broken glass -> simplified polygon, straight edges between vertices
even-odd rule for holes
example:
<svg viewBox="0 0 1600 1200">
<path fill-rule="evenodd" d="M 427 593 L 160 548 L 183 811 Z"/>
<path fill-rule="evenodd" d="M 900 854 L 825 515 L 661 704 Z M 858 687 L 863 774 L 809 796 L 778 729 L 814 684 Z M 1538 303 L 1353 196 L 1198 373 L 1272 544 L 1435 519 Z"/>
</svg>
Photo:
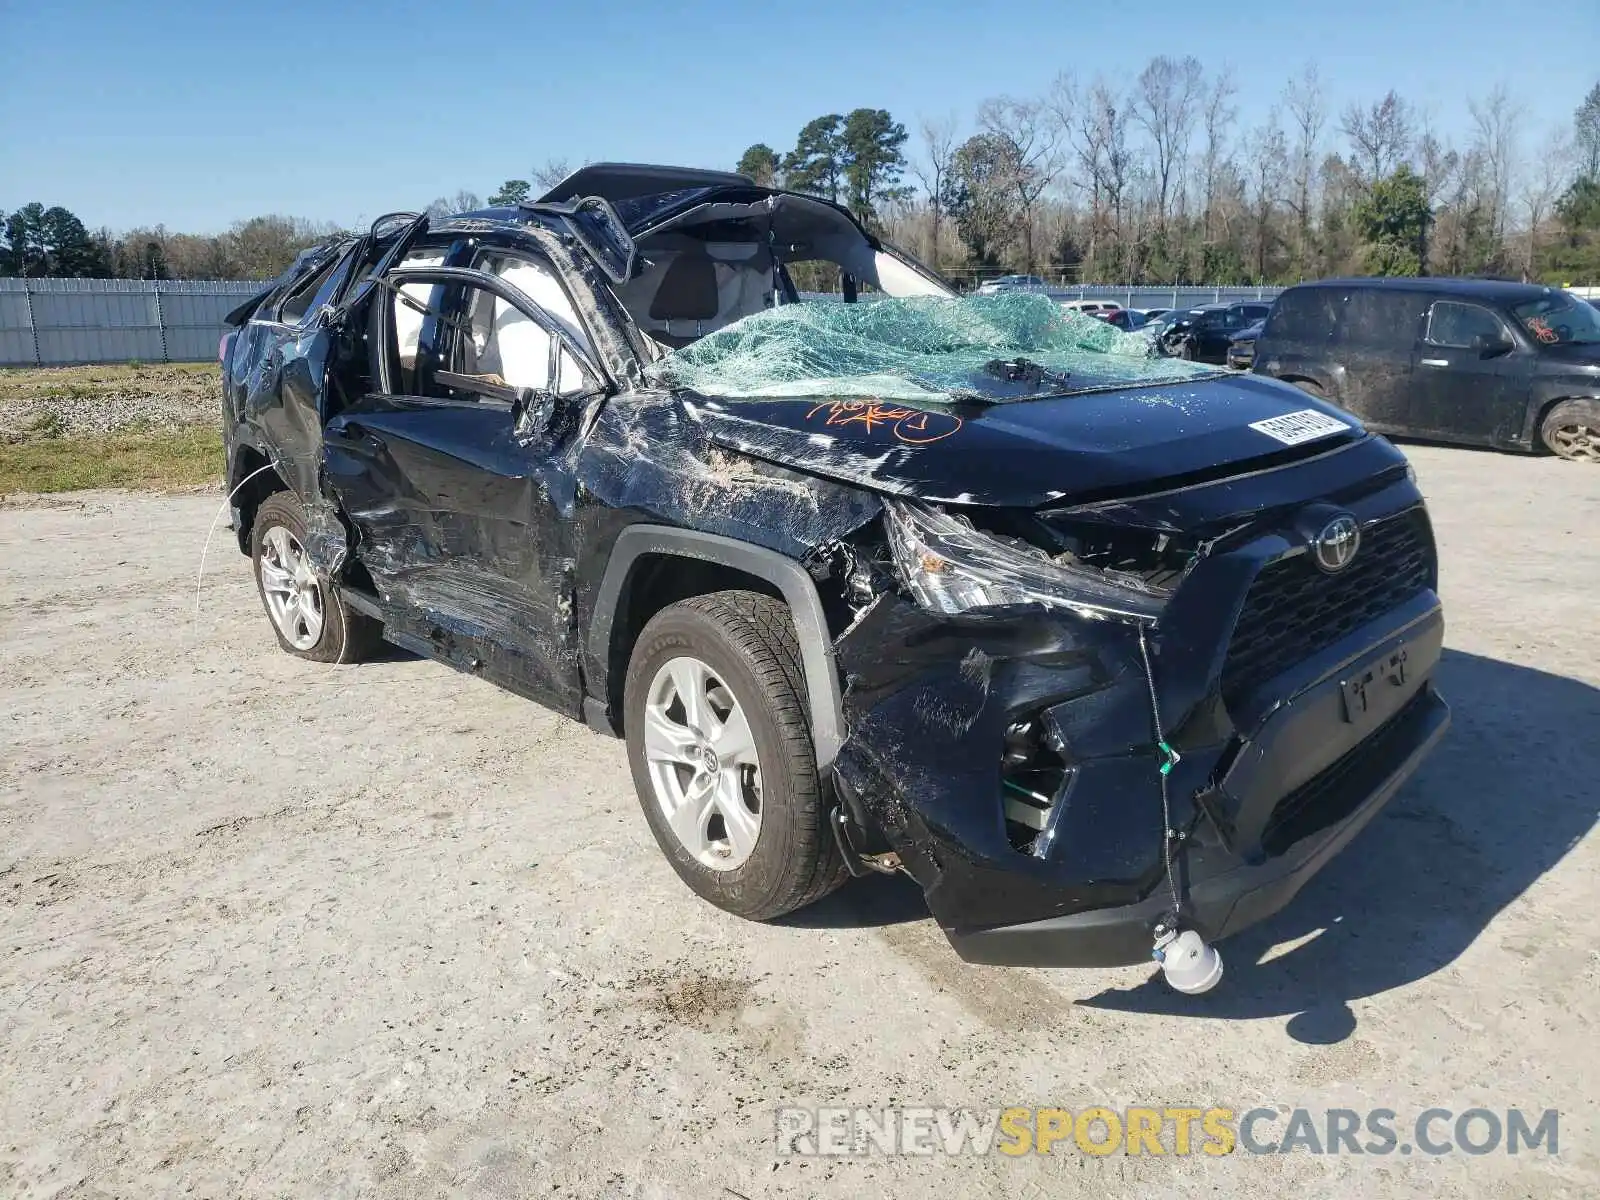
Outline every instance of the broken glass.
<svg viewBox="0 0 1600 1200">
<path fill-rule="evenodd" d="M 822 301 L 780 306 L 744 318 L 669 353 L 648 369 L 656 382 L 716 397 L 870 397 L 915 402 L 1003 401 L 1116 387 L 1179 382 L 1220 374 L 1218 368 L 1152 355 L 1149 338 L 1122 332 L 1098 318 L 1066 310 L 1046 295 L 1012 293 L 988 296 L 887 298 L 852 304 Z"/>
</svg>

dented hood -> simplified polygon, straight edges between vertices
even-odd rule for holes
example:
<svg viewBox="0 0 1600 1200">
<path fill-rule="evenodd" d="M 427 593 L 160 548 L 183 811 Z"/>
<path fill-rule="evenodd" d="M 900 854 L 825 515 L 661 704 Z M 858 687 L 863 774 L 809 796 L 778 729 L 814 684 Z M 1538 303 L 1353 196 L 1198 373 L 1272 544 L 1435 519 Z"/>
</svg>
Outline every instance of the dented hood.
<svg viewBox="0 0 1600 1200">
<path fill-rule="evenodd" d="M 994 405 L 964 404 L 932 409 L 898 401 L 683 397 L 688 413 L 714 443 L 802 471 L 881 492 L 951 503 L 1027 507 L 1155 490 L 1176 479 L 1219 476 L 1300 453 L 1314 454 L 1364 434 L 1355 418 L 1288 385 L 1254 376 L 1235 376 L 1053 396 Z M 1284 417 L 1264 429 L 1254 426 Z"/>
</svg>

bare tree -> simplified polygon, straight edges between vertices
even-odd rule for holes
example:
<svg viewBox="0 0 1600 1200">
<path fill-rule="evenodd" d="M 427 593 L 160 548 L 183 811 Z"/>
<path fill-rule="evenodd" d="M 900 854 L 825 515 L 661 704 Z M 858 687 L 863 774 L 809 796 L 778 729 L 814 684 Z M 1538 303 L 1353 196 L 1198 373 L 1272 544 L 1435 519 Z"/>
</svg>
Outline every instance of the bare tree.
<svg viewBox="0 0 1600 1200">
<path fill-rule="evenodd" d="M 1486 98 L 1468 100 L 1474 128 L 1473 149 L 1481 159 L 1490 211 L 1490 230 L 1496 241 L 1504 238 L 1514 174 L 1517 168 L 1517 129 L 1522 117 L 1522 107 L 1514 102 L 1503 83 L 1496 85 Z"/>
<path fill-rule="evenodd" d="M 1259 283 L 1268 279 L 1268 260 L 1272 244 L 1272 218 L 1279 203 L 1289 169 L 1288 141 L 1280 124 L 1278 111 L 1273 108 L 1264 124 L 1252 133 L 1248 153 L 1251 170 L 1249 193 L 1253 230 L 1255 275 Z"/>
<path fill-rule="evenodd" d="M 1290 118 L 1293 143 L 1291 149 L 1293 191 L 1289 203 L 1295 215 L 1297 227 L 1296 269 L 1303 274 L 1310 270 L 1312 190 L 1316 174 L 1322 132 L 1326 119 L 1325 99 L 1315 63 L 1308 63 L 1299 77 L 1290 81 L 1284 92 L 1284 102 Z"/>
<path fill-rule="evenodd" d="M 942 117 L 932 118 L 925 116 L 919 117 L 919 129 L 923 146 L 923 158 L 912 160 L 909 169 L 921 184 L 929 199 L 932 249 L 929 262 L 937 271 L 939 267 L 940 241 L 944 199 L 944 186 L 957 143 L 958 118 L 953 112 Z"/>
<path fill-rule="evenodd" d="M 1352 161 L 1357 178 L 1368 188 L 1380 180 L 1388 177 L 1401 163 L 1406 162 L 1414 141 L 1414 123 L 1409 104 L 1391 89 L 1380 101 L 1365 107 L 1352 103 L 1345 109 L 1340 127 L 1350 144 Z"/>
<path fill-rule="evenodd" d="M 1091 204 L 1087 261 L 1091 274 L 1097 274 L 1101 258 L 1101 238 L 1106 237 L 1111 243 L 1111 253 L 1105 256 L 1116 269 L 1122 262 L 1123 220 L 1133 161 L 1127 142 L 1129 108 L 1101 78 L 1069 108 L 1058 101 L 1058 115 L 1070 119 L 1069 136 L 1079 171 L 1076 183 L 1089 193 Z"/>
<path fill-rule="evenodd" d="M 1206 96 L 1204 122 L 1206 144 L 1203 166 L 1204 182 L 1203 215 L 1206 240 L 1210 240 L 1215 237 L 1214 220 L 1216 215 L 1220 177 L 1228 173 L 1230 158 L 1225 148 L 1230 142 L 1230 130 L 1239 112 L 1232 102 L 1238 90 L 1231 66 L 1224 67 L 1213 83 Z"/>
<path fill-rule="evenodd" d="M 1564 189 L 1572 173 L 1574 158 L 1572 141 L 1565 132 L 1558 129 L 1551 132 L 1541 145 L 1521 190 L 1520 195 L 1527 218 L 1527 243 L 1523 276 L 1525 281 L 1536 279 L 1538 250 L 1541 227 L 1557 197 Z"/>
<path fill-rule="evenodd" d="M 1060 148 L 1061 132 L 1050 109 L 1040 100 L 1000 97 L 987 100 L 980 107 L 978 121 L 983 130 L 1009 145 L 1012 168 L 1011 184 L 1023 223 L 1025 270 L 1032 272 L 1035 265 L 1034 240 L 1035 215 L 1039 200 L 1063 169 Z"/>
<path fill-rule="evenodd" d="M 1459 154 L 1440 140 L 1433 131 L 1431 114 L 1424 111 L 1420 118 L 1420 133 L 1413 153 L 1423 184 L 1424 197 L 1429 214 L 1437 213 L 1441 199 L 1459 172 L 1461 164 Z M 1419 255 L 1423 273 L 1429 272 L 1434 219 L 1431 215 L 1424 222 Z"/>
<path fill-rule="evenodd" d="M 1180 184 L 1190 136 L 1195 122 L 1197 100 L 1202 88 L 1203 73 L 1199 61 L 1190 55 L 1180 60 L 1159 56 L 1150 61 L 1138 78 L 1133 97 L 1133 116 L 1149 136 L 1155 153 L 1154 178 L 1156 186 L 1158 225 L 1165 230 L 1169 204 L 1175 182 Z"/>
<path fill-rule="evenodd" d="M 530 172 L 532 181 L 541 192 L 547 191 L 572 173 L 573 169 L 570 164 L 570 160 L 564 157 L 551 157 L 545 159 L 543 163 L 533 167 Z"/>
</svg>

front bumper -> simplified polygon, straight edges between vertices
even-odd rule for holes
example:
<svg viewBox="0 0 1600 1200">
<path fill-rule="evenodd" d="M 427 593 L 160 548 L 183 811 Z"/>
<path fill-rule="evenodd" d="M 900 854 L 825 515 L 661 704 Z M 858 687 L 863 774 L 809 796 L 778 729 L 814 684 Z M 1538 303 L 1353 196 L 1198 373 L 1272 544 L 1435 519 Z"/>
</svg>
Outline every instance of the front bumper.
<svg viewBox="0 0 1600 1200">
<path fill-rule="evenodd" d="M 1298 841 L 1279 856 L 1255 863 L 1240 860 L 1208 874 L 1191 862 L 1183 922 L 1215 942 L 1281 911 L 1316 873 L 1374 818 L 1443 736 L 1450 720 L 1447 706 L 1429 684 L 1373 741 L 1383 743 L 1370 749 L 1371 757 L 1354 765 L 1324 800 L 1332 806 L 1355 805 L 1345 818 Z M 1150 960 L 1155 923 L 1172 908 L 1164 887 L 1151 895 L 1135 903 L 1020 924 L 966 932 L 948 931 L 951 943 L 963 959 L 977 963 L 1020 966 L 1116 966 Z"/>
<path fill-rule="evenodd" d="M 842 806 L 868 845 L 877 834 L 924 889 L 930 909 L 962 957 L 978 962 L 1027 965 L 1112 965 L 1148 959 L 1154 922 L 1172 908 L 1163 863 L 1163 829 L 1173 828 L 1186 920 L 1213 938 L 1231 933 L 1280 909 L 1393 795 L 1447 728 L 1449 712 L 1430 682 L 1443 645 L 1443 618 L 1432 586 L 1347 621 L 1332 613 L 1330 632 L 1296 661 L 1233 653 L 1229 636 L 1262 568 L 1295 553 L 1291 519 L 1265 517 L 1256 535 L 1215 553 L 1179 587 L 1151 638 L 1166 739 L 1183 754 L 1168 778 L 1169 820 L 1164 818 L 1148 686 L 1132 627 L 1056 614 L 942 618 L 887 594 L 836 643 L 848 733 L 833 770 Z M 1036 836 L 1018 826 L 1004 791 L 1001 749 L 1019 720 L 1032 721 L 1060 751 L 1065 767 Z M 1390 472 L 1387 482 L 1346 502 L 1364 524 L 1421 512 L 1414 485 Z"/>
</svg>

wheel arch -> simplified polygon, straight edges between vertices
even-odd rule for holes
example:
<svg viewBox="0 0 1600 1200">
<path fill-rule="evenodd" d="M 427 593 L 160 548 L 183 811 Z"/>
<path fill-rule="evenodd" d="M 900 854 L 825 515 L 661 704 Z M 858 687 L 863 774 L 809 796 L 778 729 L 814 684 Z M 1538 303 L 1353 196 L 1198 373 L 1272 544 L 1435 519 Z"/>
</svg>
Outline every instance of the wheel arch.
<svg viewBox="0 0 1600 1200">
<path fill-rule="evenodd" d="M 230 465 L 227 481 L 234 519 L 234 529 L 241 554 L 250 555 L 250 538 L 257 510 L 268 497 L 278 492 L 291 490 L 270 458 L 253 444 L 241 443 L 234 451 Z"/>
<path fill-rule="evenodd" d="M 586 721 L 596 729 L 622 737 L 621 686 L 635 639 L 649 617 L 670 603 L 709 591 L 745 586 L 781 598 L 789 610 L 800 648 L 812 733 L 820 770 L 831 766 L 843 741 L 840 689 L 826 612 L 813 580 L 801 564 L 772 550 L 718 535 L 666 526 L 632 525 L 618 536 L 597 591 L 585 646 L 590 687 L 584 703 Z M 687 567 L 686 576 L 670 574 Z"/>
</svg>

